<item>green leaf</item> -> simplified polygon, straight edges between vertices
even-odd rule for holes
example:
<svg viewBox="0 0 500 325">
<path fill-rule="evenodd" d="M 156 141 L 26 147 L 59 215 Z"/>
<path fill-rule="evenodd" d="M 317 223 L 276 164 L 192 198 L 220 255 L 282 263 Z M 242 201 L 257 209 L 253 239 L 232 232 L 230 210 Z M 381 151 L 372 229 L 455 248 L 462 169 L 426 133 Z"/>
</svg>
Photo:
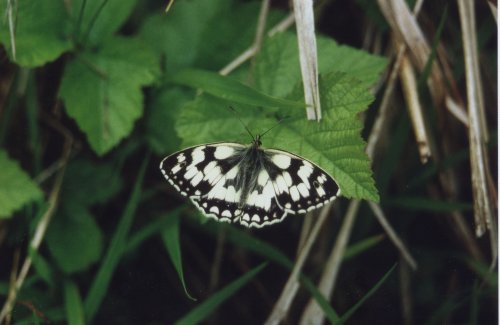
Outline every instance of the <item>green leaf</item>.
<svg viewBox="0 0 500 325">
<path fill-rule="evenodd" d="M 227 0 L 214 0 L 210 1 L 178 1 L 167 14 L 161 12 L 147 19 L 140 30 L 140 36 L 144 39 L 160 54 L 168 58 L 165 63 L 167 74 L 172 74 L 188 67 L 193 67 L 214 70 L 220 69 L 251 45 L 255 36 L 256 24 L 260 8 L 260 3 L 255 1 L 249 2 L 239 2 Z M 267 26 L 272 26 L 277 22 L 278 18 L 284 16 L 283 12 L 278 12 L 270 9 L 267 19 Z"/>
<path fill-rule="evenodd" d="M 48 285 L 52 287 L 55 283 L 55 273 L 51 265 L 39 252 L 35 250 L 30 246 L 28 249 L 29 254 L 32 259 L 34 269 L 36 270 L 36 274 L 42 278 L 46 283 Z"/>
<path fill-rule="evenodd" d="M 196 324 L 202 321 L 209 315 L 222 303 L 233 295 L 237 291 L 247 283 L 263 269 L 267 265 L 264 263 L 248 272 L 219 291 L 212 295 L 205 301 L 196 307 L 187 314 L 181 319 L 174 323 L 177 325 L 187 325 Z"/>
<path fill-rule="evenodd" d="M 192 65 L 197 56 L 197 50 L 199 46 L 203 32 L 207 27 L 217 11 L 222 6 L 227 6 L 229 0 L 215 0 L 210 2 L 204 1 L 177 1 L 168 14 L 164 14 L 153 16 L 146 21 L 141 30 L 140 35 L 144 39 L 160 54 L 168 57 L 166 64 L 167 73 L 171 73 Z"/>
<path fill-rule="evenodd" d="M 84 306 L 85 314 L 90 324 L 107 292 L 114 271 L 127 247 L 127 242 L 129 231 L 131 227 L 134 215 L 139 203 L 142 185 L 146 169 L 149 163 L 149 155 L 143 159 L 143 163 L 140 168 L 131 194 L 116 230 L 111 240 L 109 247 L 85 299 Z"/>
<path fill-rule="evenodd" d="M 172 77 L 172 81 L 179 84 L 188 86 L 205 91 L 210 94 L 219 98 L 241 104 L 265 107 L 305 108 L 304 102 L 287 100 L 267 95 L 236 80 L 226 76 L 222 76 L 217 73 L 207 71 L 190 69 L 184 70 L 176 74 Z"/>
<path fill-rule="evenodd" d="M 40 199 L 42 196 L 42 192 L 36 184 L 32 181 L 27 173 L 21 169 L 17 162 L 9 158 L 6 152 L 0 149 L 0 219 L 10 217 L 14 211 L 20 208 L 24 205 L 34 200 Z"/>
<path fill-rule="evenodd" d="M 369 160 L 364 151 L 365 143 L 360 135 L 363 126 L 356 115 L 363 110 L 371 103 L 373 97 L 360 82 L 353 79 L 342 73 L 332 73 L 321 77 L 320 82 L 321 101 L 323 106 L 323 119 L 320 123 L 306 120 L 302 109 L 280 109 L 280 116 L 291 116 L 263 137 L 263 147 L 284 149 L 304 157 L 317 164 L 333 176 L 338 183 L 344 196 L 375 201 L 379 199 L 372 177 Z M 247 143 L 251 141 L 235 115 L 226 108 L 230 104 L 207 95 L 202 95 L 186 105 L 180 114 L 176 125 L 179 136 L 183 139 L 183 144 L 188 145 L 219 141 L 234 141 L 238 139 L 245 139 L 239 142 Z M 269 110 L 261 110 L 244 106 L 245 110 L 240 110 L 240 116 L 254 134 L 267 130 L 278 122 L 276 118 L 269 117 L 265 112 L 274 113 Z M 297 92 L 296 97 L 301 97 Z"/>
<path fill-rule="evenodd" d="M 327 299 L 323 295 L 314 285 L 311 281 L 303 277 L 301 279 L 304 286 L 306 287 L 323 311 L 328 319 L 330 323 L 334 323 L 340 320 L 340 319 L 336 311 L 332 307 Z"/>
<path fill-rule="evenodd" d="M 361 82 L 361 86 L 367 89 L 376 83 L 388 62 L 387 58 L 375 55 L 365 51 L 348 46 L 342 45 L 338 45 L 333 39 L 319 36 L 317 39 L 319 72 L 323 74 L 335 71 L 345 73 Z"/>
<path fill-rule="evenodd" d="M 59 95 L 63 99 L 68 115 L 75 119 L 81 130 L 85 133 L 92 148 L 97 154 L 102 155 L 119 143 L 122 139 L 131 133 L 135 121 L 142 115 L 143 99 L 142 87 L 153 82 L 158 72 L 158 61 L 156 55 L 136 39 L 116 37 L 109 40 L 102 48 L 94 52 L 83 52 L 68 63 L 64 72 Z"/>
<path fill-rule="evenodd" d="M 72 48 L 69 35 L 70 33 L 64 1 L 42 1 L 20 0 L 12 3 L 14 26 L 14 37 L 16 52 L 16 58 L 13 60 L 12 53 L 12 46 L 8 20 L 6 12 L 2 10 L 2 17 L 0 27 L 0 41 L 5 47 L 10 59 L 25 67 L 32 67 L 41 66 L 56 59 L 62 54 Z M 3 10 L 7 8 L 7 4 L 4 0 L 1 5 Z"/>
<path fill-rule="evenodd" d="M 295 34 L 291 33 L 281 33 L 265 40 L 261 51 L 256 59 L 255 70 L 255 83 L 257 88 L 273 96 L 283 97 L 290 93 L 297 84 L 301 82 L 301 76 L 298 52 L 297 38 Z M 386 58 L 379 57 L 351 47 L 338 45 L 333 39 L 319 36 L 317 42 L 319 72 L 323 74 L 329 73 L 335 71 L 340 72 L 344 72 L 360 81 L 363 87 L 368 88 L 375 83 L 387 62 Z"/>
<path fill-rule="evenodd" d="M 187 103 L 180 112 L 176 121 L 176 129 L 179 136 L 182 140 L 182 146 L 187 146 L 210 142 L 225 141 L 236 141 L 249 144 L 252 140 L 238 120 L 238 116 L 246 124 L 256 116 L 257 109 L 242 105 L 237 107 L 238 113 L 234 114 L 228 109 L 233 103 L 208 95 L 197 96 L 193 101 Z"/>
<path fill-rule="evenodd" d="M 79 292 L 78 288 L 75 283 L 70 280 L 64 280 L 64 301 L 66 313 L 66 319 L 69 325 L 81 325 L 85 324 L 85 319 L 83 311 L 82 304 L 81 296 Z"/>
<path fill-rule="evenodd" d="M 378 201 L 379 197 L 372 176 L 369 158 L 364 152 L 365 143 L 360 134 L 363 127 L 357 115 L 362 111 L 373 101 L 373 97 L 359 81 L 354 80 L 344 73 L 331 73 L 320 76 L 320 97 L 323 109 L 323 119 L 319 122 L 309 121 L 300 116 L 295 115 L 285 121 L 271 132 L 267 134 L 264 140 L 266 146 L 286 149 L 308 159 L 317 164 L 332 175 L 339 185 L 343 196 L 350 198 L 363 199 Z M 276 123 L 273 119 L 265 124 L 261 118 L 252 122 L 268 126 Z M 289 115 L 286 110 L 282 109 L 280 114 Z"/>
<path fill-rule="evenodd" d="M 158 154 L 164 154 L 178 150 L 181 140 L 177 135 L 174 126 L 181 109 L 185 103 L 191 100 L 192 96 L 189 92 L 179 88 L 169 87 L 161 90 L 154 95 L 151 103 L 146 112 L 146 133 L 147 139 L 153 151 Z"/>
<path fill-rule="evenodd" d="M 73 160 L 68 166 L 65 173 L 65 179 L 62 188 L 61 194 L 63 198 L 62 204 L 68 205 L 79 204 L 77 205 L 87 206 L 99 203 L 104 203 L 117 194 L 123 188 L 123 181 L 115 166 L 109 163 L 94 164 L 88 160 Z"/>
<path fill-rule="evenodd" d="M 140 244 L 149 238 L 157 234 L 161 233 L 164 229 L 170 225 L 171 221 L 170 219 L 172 215 L 180 214 L 184 207 L 182 206 L 166 214 L 160 216 L 156 218 L 151 222 L 144 226 L 140 229 L 130 236 L 130 238 L 127 242 L 127 246 L 126 251 L 128 252 L 138 248 Z"/>
<path fill-rule="evenodd" d="M 69 2 L 71 12 L 72 22 L 75 27 L 75 38 L 85 41 L 84 43 L 96 44 L 101 42 L 115 33 L 124 23 L 130 15 L 138 0 L 75 0 Z M 84 1 L 84 6 L 81 5 Z"/>
<path fill-rule="evenodd" d="M 170 258 L 177 272 L 185 292 L 188 298 L 195 301 L 197 300 L 191 296 L 188 291 L 185 283 L 182 265 L 182 261 L 180 245 L 179 232 L 179 221 L 180 213 L 174 213 L 169 216 L 168 220 L 169 222 L 163 230 L 162 233 L 162 239 L 166 248 Z"/>
<path fill-rule="evenodd" d="M 47 233 L 47 242 L 49 250 L 59 266 L 66 274 L 82 271 L 87 269 L 93 264 L 98 261 L 102 251 L 103 241 L 103 235 L 93 216 L 82 206 L 73 203 L 71 206 L 67 206 L 58 213 L 52 221 Z"/>
</svg>

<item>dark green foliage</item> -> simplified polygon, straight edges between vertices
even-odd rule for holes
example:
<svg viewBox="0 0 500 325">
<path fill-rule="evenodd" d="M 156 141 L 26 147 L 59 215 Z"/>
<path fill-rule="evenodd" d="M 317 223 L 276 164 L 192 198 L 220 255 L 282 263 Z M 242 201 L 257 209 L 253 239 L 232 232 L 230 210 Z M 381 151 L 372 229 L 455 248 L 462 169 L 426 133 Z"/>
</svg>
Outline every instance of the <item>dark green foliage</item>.
<svg viewBox="0 0 500 325">
<path fill-rule="evenodd" d="M 409 119 L 402 104 L 395 114 L 396 122 L 386 129 L 389 138 L 373 163 L 365 153 L 366 142 L 362 135 L 373 128 L 373 118 L 382 94 L 374 92 L 390 60 L 352 46 L 342 45 L 319 31 L 317 41 L 322 121 L 307 121 L 295 28 L 264 38 L 259 53 L 225 77 L 217 73 L 253 44 L 261 2 L 228 0 L 177 0 L 166 14 L 162 2 L 127 0 L 3 0 L 0 35 L 3 57 L 0 72 L 0 270 L 0 301 L 8 299 L 12 272 L 18 273 L 27 258 L 32 264 L 13 305 L 12 324 L 66 323 L 71 324 L 205 323 L 222 324 L 259 324 L 266 320 L 293 267 L 304 216 L 291 216 L 281 224 L 255 231 L 209 221 L 164 180 L 157 166 L 163 157 L 187 146 L 216 141 L 252 142 L 241 121 L 256 135 L 275 127 L 261 139 L 264 147 L 286 149 L 317 163 L 336 179 L 345 197 L 337 201 L 299 278 L 299 295 L 288 314 L 287 323 L 296 324 L 307 298 L 315 299 L 331 323 L 401 323 L 401 280 L 405 274 L 397 252 L 363 203 L 342 262 L 333 297 L 326 297 L 317 286 L 350 199 L 379 201 L 419 264 L 419 270 L 412 274 L 415 316 L 414 323 L 441 323 L 460 318 L 460 323 L 475 324 L 491 319 L 498 281 L 486 262 L 488 256 L 474 259 L 441 225 L 458 211 L 471 217 L 472 198 L 468 186 L 459 186 L 453 199 L 429 197 L 427 189 L 440 192 L 440 172 L 463 171 L 469 157 L 463 138 L 455 142 L 453 152 L 422 167 L 416 156 Z M 352 24 L 362 25 L 372 18 L 385 38 L 390 39 L 389 27 L 373 1 L 356 1 L 359 16 Z M 447 28 L 456 29 L 452 9 L 433 18 L 439 27 L 438 39 L 446 39 Z M 266 24 L 266 32 L 289 14 L 279 2 L 271 7 Z M 38 248 L 31 247 L 33 238 L 44 224 L 49 225 Z M 480 40 L 485 47 L 492 34 L 490 27 Z M 355 3 L 338 4 L 349 13 Z M 436 60 L 437 46 L 434 42 L 432 60 Z M 331 14 L 324 11 L 321 23 Z M 496 58 L 495 50 L 484 54 Z"/>
</svg>

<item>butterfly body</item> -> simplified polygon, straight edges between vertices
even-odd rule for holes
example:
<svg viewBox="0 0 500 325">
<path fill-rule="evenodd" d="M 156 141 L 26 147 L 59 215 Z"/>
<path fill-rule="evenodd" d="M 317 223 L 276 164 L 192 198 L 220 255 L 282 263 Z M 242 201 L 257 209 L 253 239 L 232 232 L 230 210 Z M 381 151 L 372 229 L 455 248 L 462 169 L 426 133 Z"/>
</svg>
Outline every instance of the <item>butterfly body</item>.
<svg viewBox="0 0 500 325">
<path fill-rule="evenodd" d="M 257 136 L 249 146 L 236 143 L 214 143 L 188 148 L 164 158 L 160 165 L 160 169 L 166 178 L 182 195 L 187 196 L 207 216 L 224 222 L 237 222 L 249 227 L 260 227 L 281 221 L 288 214 L 301 214 L 319 207 L 335 199 L 340 193 L 339 187 L 331 177 L 319 167 L 301 157 L 282 150 L 261 148 L 260 136 Z"/>
</svg>

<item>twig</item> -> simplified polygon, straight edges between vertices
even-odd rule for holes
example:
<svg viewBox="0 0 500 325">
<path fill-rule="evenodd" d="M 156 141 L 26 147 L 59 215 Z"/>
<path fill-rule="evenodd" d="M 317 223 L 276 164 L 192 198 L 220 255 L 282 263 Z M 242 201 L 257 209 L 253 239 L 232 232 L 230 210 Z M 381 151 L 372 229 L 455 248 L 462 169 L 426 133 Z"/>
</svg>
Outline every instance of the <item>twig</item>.
<svg viewBox="0 0 500 325">
<path fill-rule="evenodd" d="M 12 54 L 12 58 L 15 62 L 16 58 L 16 48 L 15 35 L 15 31 L 13 15 L 13 11 L 12 0 L 7 0 L 7 6 L 6 11 L 8 20 L 9 28 L 10 39 Z M 16 3 L 17 5 L 17 0 Z"/>
<path fill-rule="evenodd" d="M 467 95 L 467 101 L 469 121 L 470 125 L 468 133 L 469 137 L 470 155 L 474 204 L 474 214 L 476 226 L 476 234 L 479 238 L 488 228 L 490 231 L 490 239 L 492 254 L 492 265 L 496 263 L 498 254 L 497 243 L 497 231 L 493 216 L 491 200 L 487 185 L 488 175 L 488 158 L 486 154 L 485 142 L 484 113 L 484 108 L 481 90 L 483 90 L 479 82 L 479 67 L 477 49 L 474 3 L 467 0 L 458 0 L 459 13 L 462 30 L 462 36 L 464 52 Z"/>
<path fill-rule="evenodd" d="M 495 22 L 497 22 L 498 24 L 497 15 L 497 8 L 493 2 L 491 1 L 487 1 L 488 4 L 493 16 L 495 20 Z"/>
<path fill-rule="evenodd" d="M 303 248 L 297 258 L 292 271 L 282 292 L 265 324 L 268 325 L 279 324 L 288 311 L 299 286 L 297 279 L 299 274 L 315 240 L 324 222 L 329 214 L 333 202 L 327 205 L 323 208 L 306 241 Z"/>
<path fill-rule="evenodd" d="M 415 73 L 407 56 L 403 56 L 400 77 L 403 87 L 405 97 L 415 136 L 422 164 L 426 163 L 431 155 L 430 146 L 423 115 L 422 108 L 418 96 L 417 81 L 416 83 Z"/>
<path fill-rule="evenodd" d="M 269 30 L 268 35 L 270 37 L 274 36 L 275 34 L 283 32 L 292 26 L 295 21 L 295 17 L 293 13 L 291 13 L 285 18 L 272 28 Z"/>
<path fill-rule="evenodd" d="M 412 325 L 413 313 L 413 309 L 411 284 L 412 276 L 411 271 L 408 265 L 405 260 L 400 257 L 401 263 L 400 262 L 399 272 L 400 288 L 401 302 L 402 316 L 404 325 Z"/>
<path fill-rule="evenodd" d="M 56 211 L 61 186 L 64 174 L 65 168 L 63 168 L 58 173 L 52 190 L 48 200 L 49 205 L 47 210 L 43 215 L 38 224 L 30 244 L 30 249 L 37 251 L 41 243 L 51 219 Z M 0 323 L 4 320 L 11 311 L 15 300 L 20 289 L 27 275 L 32 263 L 32 255 L 28 254 L 23 264 L 12 293 L 4 304 L 0 313 Z"/>
<path fill-rule="evenodd" d="M 63 127 L 56 123 L 51 119 L 46 120 L 57 130 L 62 133 L 65 139 L 63 150 L 63 161 L 65 162 L 64 167 L 60 169 L 56 176 L 55 181 L 48 199 L 48 208 L 42 216 L 38 223 L 31 241 L 30 244 L 29 249 L 35 252 L 37 251 L 43 239 L 51 220 L 57 209 L 58 201 L 61 187 L 64 176 L 66 166 L 70 156 L 72 144 L 73 142 L 71 134 Z M 16 281 L 14 288 L 10 288 L 13 294 L 9 294 L 8 298 L 5 302 L 0 313 L 0 325 L 10 314 L 18 293 L 22 286 L 30 269 L 32 262 L 32 253 L 29 253 L 24 261 Z"/>
<path fill-rule="evenodd" d="M 258 19 L 255 38 L 254 39 L 254 43 L 247 49 L 235 59 L 218 72 L 222 75 L 227 75 L 245 62 L 253 57 L 260 51 L 263 40 L 263 36 L 264 32 L 270 5 L 269 0 L 264 0 L 262 3 L 261 8 Z"/>
<path fill-rule="evenodd" d="M 385 217 L 383 212 L 379 205 L 370 201 L 369 204 L 376 218 L 379 222 L 395 246 L 397 247 L 405 261 L 406 261 L 413 270 L 417 270 L 417 264 L 402 241 L 392 227 Z"/>
<path fill-rule="evenodd" d="M 359 207 L 361 201 L 357 200 L 352 200 L 349 205 L 341 228 L 337 236 L 337 239 L 328 259 L 322 274 L 327 276 L 322 276 L 318 287 L 321 293 L 328 299 L 333 291 L 334 287 L 340 268 L 341 262 L 343 258 Z M 314 299 L 310 299 L 301 317 L 300 324 L 304 325 L 317 324 L 322 324 L 323 320 L 323 313 L 320 307 Z"/>
<path fill-rule="evenodd" d="M 319 91 L 318 70 L 318 65 L 316 41 L 314 22 L 313 0 L 293 0 L 296 24 L 300 63 L 304 92 L 304 96 L 306 107 L 307 119 L 321 121 L 321 108 Z"/>
</svg>

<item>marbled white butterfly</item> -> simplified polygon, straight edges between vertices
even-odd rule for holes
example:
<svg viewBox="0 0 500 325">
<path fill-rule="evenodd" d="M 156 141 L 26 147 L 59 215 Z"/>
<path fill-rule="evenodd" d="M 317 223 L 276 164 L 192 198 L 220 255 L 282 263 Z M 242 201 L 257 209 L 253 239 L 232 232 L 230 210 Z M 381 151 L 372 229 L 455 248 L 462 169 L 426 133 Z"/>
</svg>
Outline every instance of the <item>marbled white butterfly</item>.
<svg viewBox="0 0 500 325">
<path fill-rule="evenodd" d="M 237 222 L 248 227 L 261 227 L 282 221 L 289 214 L 303 214 L 336 199 L 340 194 L 339 186 L 324 170 L 304 158 L 282 150 L 262 148 L 259 134 L 250 145 L 224 142 L 200 145 L 188 148 L 168 156 L 161 161 L 160 168 L 166 178 L 183 196 L 187 196 L 206 216 L 225 222 Z"/>
</svg>

